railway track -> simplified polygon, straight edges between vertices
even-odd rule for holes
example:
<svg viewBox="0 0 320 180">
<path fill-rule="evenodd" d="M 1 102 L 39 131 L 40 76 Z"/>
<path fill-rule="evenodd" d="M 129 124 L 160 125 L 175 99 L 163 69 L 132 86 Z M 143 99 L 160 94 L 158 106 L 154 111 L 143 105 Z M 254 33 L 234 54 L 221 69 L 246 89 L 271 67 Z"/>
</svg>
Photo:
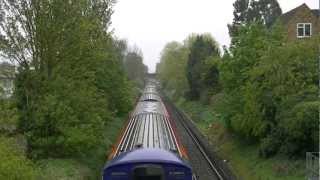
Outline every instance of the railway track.
<svg viewBox="0 0 320 180">
<path fill-rule="evenodd" d="M 109 160 L 104 167 L 102 176 L 104 180 L 115 179 L 121 179 L 125 180 L 138 179 L 186 179 L 191 180 L 194 174 L 191 167 L 184 147 L 177 138 L 178 132 L 174 129 L 172 121 L 164 104 L 159 93 L 156 80 L 151 79 L 147 79 L 145 87 L 140 98 L 130 116 L 127 124 L 122 132 L 118 141 L 109 156 Z"/>
<path fill-rule="evenodd" d="M 172 119 L 175 124 L 178 131 L 181 136 L 180 138 L 183 144 L 188 149 L 190 161 L 196 176 L 195 179 L 198 180 L 232 180 L 236 179 L 231 172 L 225 163 L 221 160 L 217 158 L 217 157 L 211 150 L 208 143 L 196 128 L 189 118 L 182 112 L 167 98 L 163 97 L 165 104 Z"/>
</svg>

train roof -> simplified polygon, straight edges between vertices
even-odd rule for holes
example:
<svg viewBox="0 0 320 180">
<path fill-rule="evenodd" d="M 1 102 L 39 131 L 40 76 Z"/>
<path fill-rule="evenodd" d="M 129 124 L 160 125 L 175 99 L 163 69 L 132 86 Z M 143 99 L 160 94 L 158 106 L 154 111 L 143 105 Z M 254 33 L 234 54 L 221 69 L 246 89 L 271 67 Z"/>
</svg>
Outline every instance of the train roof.
<svg viewBox="0 0 320 180">
<path fill-rule="evenodd" d="M 178 149 L 171 129 L 170 128 L 169 120 L 166 116 L 156 113 L 147 113 L 143 114 L 140 114 L 132 118 L 128 127 L 125 138 L 121 143 L 118 150 L 117 155 L 121 154 L 121 153 L 141 148 L 157 148 L 166 150 L 178 153 Z"/>
<path fill-rule="evenodd" d="M 106 164 L 105 169 L 114 166 L 126 164 L 131 163 L 160 163 L 173 164 L 178 165 L 185 166 L 191 169 L 190 165 L 185 161 L 175 154 L 165 150 L 156 148 L 143 148 L 139 149 L 136 149 L 122 154 L 116 157 L 110 161 Z"/>
<path fill-rule="evenodd" d="M 152 93 L 158 93 L 157 87 L 152 85 L 149 85 L 145 87 L 143 91 L 145 93 L 149 93 L 147 92 Z"/>
<path fill-rule="evenodd" d="M 132 115 L 134 116 L 139 114 L 150 113 L 157 113 L 165 115 L 167 114 L 164 106 L 161 101 L 142 101 L 138 102 L 136 107 Z"/>
</svg>

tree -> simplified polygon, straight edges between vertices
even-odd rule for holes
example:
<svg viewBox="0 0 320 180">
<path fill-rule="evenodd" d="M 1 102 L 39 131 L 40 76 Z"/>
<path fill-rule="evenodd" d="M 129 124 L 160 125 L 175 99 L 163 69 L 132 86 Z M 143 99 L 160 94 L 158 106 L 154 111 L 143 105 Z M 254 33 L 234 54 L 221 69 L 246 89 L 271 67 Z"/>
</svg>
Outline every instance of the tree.
<svg viewBox="0 0 320 180">
<path fill-rule="evenodd" d="M 319 36 L 306 41 L 292 42 L 286 42 L 284 34 L 281 29 L 281 27 L 275 26 L 270 30 L 260 23 L 254 23 L 250 25 L 241 27 L 238 36 L 230 50 L 230 54 L 225 54 L 220 70 L 221 79 L 223 87 L 224 97 L 224 102 L 223 106 L 228 108 L 221 108 L 220 112 L 233 132 L 251 141 L 260 143 L 260 155 L 267 157 L 279 152 L 289 155 L 303 155 L 307 151 L 318 151 L 318 143 L 314 140 L 318 138 L 319 125 L 316 117 L 319 112 L 317 98 L 317 93 L 316 89 L 318 80 L 317 69 L 317 59 Z"/>
<path fill-rule="evenodd" d="M 143 56 L 141 50 L 137 48 L 133 48 L 132 50 L 128 50 L 125 57 L 124 58 L 124 67 L 126 72 L 129 79 L 135 82 L 141 87 L 143 87 L 144 78 L 146 73 L 148 72 L 148 68 L 143 63 Z"/>
<path fill-rule="evenodd" d="M 219 56 L 212 56 L 214 57 L 207 58 L 205 62 L 204 71 L 202 74 L 202 75 L 201 79 L 203 83 L 203 87 L 207 90 L 207 92 L 206 96 L 210 96 L 219 92 L 220 92 L 221 88 L 222 88 L 220 82 L 220 74 L 219 70 L 221 62 L 221 57 Z"/>
<path fill-rule="evenodd" d="M 234 16 L 233 23 L 228 25 L 229 31 L 229 33 L 231 37 L 235 37 L 237 36 L 239 27 L 247 25 L 254 22 L 259 22 L 263 23 L 266 27 L 270 28 L 274 23 L 278 17 L 282 14 L 282 11 L 279 4 L 278 4 L 277 0 L 258 0 L 260 1 L 252 0 L 236 0 L 236 2 L 232 5 L 234 6 L 234 10 L 233 14 Z"/>
<path fill-rule="evenodd" d="M 220 55 L 219 48 L 215 40 L 209 35 L 204 34 L 206 35 L 198 35 L 193 42 L 190 47 L 190 52 L 188 56 L 187 67 L 186 71 L 187 75 L 188 82 L 190 89 L 188 96 L 190 99 L 195 100 L 199 99 L 200 95 L 201 88 L 202 88 L 204 83 L 203 82 L 202 73 L 204 73 L 205 63 L 206 59 L 210 57 L 211 56 L 218 56 Z"/>
<path fill-rule="evenodd" d="M 232 37 L 236 36 L 237 31 L 237 27 L 241 26 L 247 21 L 247 17 L 249 6 L 249 0 L 236 0 L 233 5 L 234 6 L 234 10 L 233 14 L 234 16 L 232 25 L 228 24 L 229 34 Z"/>
<path fill-rule="evenodd" d="M 184 94 L 189 90 L 186 77 L 186 68 L 188 53 L 188 48 L 187 48 L 182 44 L 178 42 L 170 42 L 166 44 L 164 48 L 161 52 L 161 56 L 159 65 L 157 67 L 157 72 L 163 88 L 174 98 L 178 98 L 184 96 Z"/>
<path fill-rule="evenodd" d="M 59 0 L 54 1 L 48 0 L 37 1 L 27 0 L 18 1 L 6 0 L 1 0 L 1 17 L 0 22 L 2 42 L 0 47 L 1 55 L 19 64 L 18 73 L 15 83 L 16 87 L 15 96 L 19 113 L 19 130 L 26 135 L 29 147 L 29 155 L 34 158 L 47 157 L 79 156 L 84 155 L 102 144 L 104 128 L 115 116 L 126 113 L 131 108 L 130 88 L 122 68 L 121 49 L 116 43 L 108 29 L 110 25 L 113 0 L 94 0 L 71 1 Z"/>
<path fill-rule="evenodd" d="M 276 1 L 278 0 L 261 0 L 257 1 L 252 1 L 251 4 L 251 9 L 249 9 L 248 14 L 248 20 L 249 22 L 258 21 L 260 20 L 269 28 L 274 24 L 277 19 L 282 13 L 282 11 L 278 2 Z"/>
</svg>

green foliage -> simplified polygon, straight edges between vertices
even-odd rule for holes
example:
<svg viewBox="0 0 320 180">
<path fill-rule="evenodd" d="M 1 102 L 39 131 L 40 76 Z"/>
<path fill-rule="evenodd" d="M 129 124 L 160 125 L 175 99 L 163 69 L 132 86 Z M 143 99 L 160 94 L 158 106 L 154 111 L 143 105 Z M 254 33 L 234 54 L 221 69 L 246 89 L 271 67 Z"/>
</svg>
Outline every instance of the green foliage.
<svg viewBox="0 0 320 180">
<path fill-rule="evenodd" d="M 238 36 L 239 32 L 239 28 L 241 28 L 241 26 L 245 26 L 250 24 L 252 23 L 259 22 L 263 23 L 266 27 L 271 27 L 282 13 L 282 11 L 279 4 L 276 0 L 261 0 L 257 1 L 253 0 L 236 0 L 234 4 L 233 3 L 234 9 L 233 15 L 234 15 L 233 23 L 228 25 L 230 37 L 234 37 Z"/>
<path fill-rule="evenodd" d="M 224 55 L 220 59 L 218 50 L 207 36 L 192 35 L 184 41 L 184 45 L 174 42 L 167 45 L 163 52 L 161 61 L 158 67 L 159 76 L 165 89 L 170 89 L 171 92 L 182 92 L 181 88 L 172 84 L 174 78 L 184 79 L 180 72 L 181 67 L 186 66 L 186 74 L 190 91 L 189 97 L 200 100 L 202 104 L 209 103 L 227 128 L 235 134 L 248 142 L 259 144 L 259 154 L 263 157 L 269 157 L 279 153 L 291 156 L 303 156 L 308 151 L 319 151 L 319 126 L 318 117 L 319 113 L 318 88 L 318 47 L 320 41 L 319 36 L 303 40 L 291 42 L 287 41 L 282 25 L 276 23 L 271 28 L 260 22 L 252 23 L 252 22 L 239 27 L 237 36 L 233 37 L 233 41 L 229 50 L 225 50 Z M 187 48 L 188 56 L 186 65 L 179 54 L 183 46 Z M 250 5 L 242 4 L 238 0 L 236 4 L 240 9 Z M 192 114 L 201 114 L 204 110 L 198 110 Z M 239 19 L 247 17 L 238 17 Z"/>
<path fill-rule="evenodd" d="M 286 136 L 284 146 L 282 146 L 280 150 L 287 154 L 293 156 L 297 155 L 304 156 L 306 152 L 319 152 L 319 113 L 320 101 L 314 101 L 312 102 L 301 102 L 295 105 L 290 112 L 290 117 L 285 118 L 281 125 L 283 128 Z"/>
<path fill-rule="evenodd" d="M 227 97 L 224 101 L 224 106 L 229 108 L 220 109 L 220 113 L 224 115 L 230 128 L 238 134 L 253 140 L 261 140 L 261 146 L 260 151 L 262 156 L 269 156 L 281 151 L 286 154 L 302 155 L 307 151 L 318 151 L 317 142 L 313 141 L 318 130 L 317 119 L 313 114 L 317 113 L 310 104 L 315 105 L 317 97 L 317 93 L 316 89 L 318 80 L 317 71 L 317 48 L 318 38 L 311 39 L 307 41 L 295 42 L 294 43 L 288 42 L 282 37 L 281 28 L 275 26 L 271 31 L 267 31 L 261 24 L 255 24 L 242 28 L 229 54 L 225 55 L 221 66 L 222 82 Z M 300 133 L 295 133 L 299 129 Z M 304 144 L 305 141 L 308 145 Z"/>
<path fill-rule="evenodd" d="M 251 6 L 249 10 L 248 11 L 247 17 L 249 22 L 251 21 L 251 22 L 255 21 L 262 20 L 263 24 L 267 25 L 265 26 L 270 28 L 282 13 L 281 7 L 277 1 L 278 0 L 260 0 L 258 1 L 251 1 L 250 6 Z"/>
<path fill-rule="evenodd" d="M 272 132 L 271 131 L 270 135 L 269 135 L 261 140 L 259 148 L 259 154 L 261 157 L 268 158 L 275 155 L 278 152 L 282 142 L 281 141 L 282 139 L 280 138 L 282 133 L 278 130 L 276 130 Z"/>
<path fill-rule="evenodd" d="M 44 159 L 46 160 L 41 160 L 37 162 L 38 165 L 41 173 L 40 174 L 38 179 L 55 180 L 59 179 L 70 180 L 86 180 L 92 178 L 91 175 L 92 173 L 89 168 L 85 166 L 81 163 L 77 161 L 69 159 Z"/>
<path fill-rule="evenodd" d="M 200 102 L 206 103 L 204 104 L 210 103 L 210 98 L 221 91 L 222 87 L 220 81 L 220 74 L 219 69 L 221 65 L 222 61 L 220 56 L 213 56 L 206 59 L 204 64 L 203 71 L 201 75 L 202 85 L 203 86 L 200 99 L 202 101 Z"/>
<path fill-rule="evenodd" d="M 143 57 L 141 52 L 137 49 L 135 50 L 129 51 L 124 58 L 124 67 L 127 74 L 128 78 L 134 82 L 141 88 L 143 87 L 144 83 L 144 79 L 145 75 L 148 71 L 148 67 L 143 64 Z"/>
<path fill-rule="evenodd" d="M 188 87 L 187 80 L 185 74 L 187 59 L 188 49 L 184 46 L 181 44 L 177 42 L 169 42 L 164 48 L 161 53 L 161 56 L 160 63 L 158 66 L 157 72 L 163 88 L 172 96 L 175 98 L 178 97 L 184 96 L 184 94 L 188 91 Z"/>
<path fill-rule="evenodd" d="M 17 129 L 17 123 L 19 118 L 18 115 L 17 109 L 12 101 L 13 100 L 0 100 L 0 132 L 4 133 L 11 134 Z"/>
<path fill-rule="evenodd" d="M 226 115 L 231 127 L 238 132 L 247 137 L 258 137 L 265 133 L 266 123 L 263 118 L 261 102 L 262 89 L 259 85 L 254 83 L 255 79 L 250 76 L 254 66 L 258 63 L 258 59 L 262 57 L 268 47 L 267 46 L 269 39 L 267 32 L 260 23 L 240 30 L 242 36 L 236 39 L 235 45 L 231 50 L 232 55 L 225 55 L 221 69 L 221 73 L 224 90 L 228 97 L 225 101 L 227 107 L 222 114 Z"/>
<path fill-rule="evenodd" d="M 206 59 L 212 56 L 219 56 L 220 54 L 219 48 L 216 42 L 211 36 L 207 35 L 198 35 L 193 42 L 190 47 L 190 52 L 188 56 L 188 58 L 186 70 L 188 82 L 190 90 L 188 93 L 188 98 L 195 100 L 199 99 L 201 90 L 204 86 L 202 86 L 206 83 L 204 81 L 208 79 L 208 78 L 204 80 L 202 73 L 207 73 L 205 70 L 206 65 L 205 63 Z M 217 73 L 217 69 L 215 67 L 211 67 L 210 72 L 215 74 Z"/>
<path fill-rule="evenodd" d="M 1 55 L 19 63 L 19 72 L 16 78 L 15 98 L 19 114 L 19 130 L 27 136 L 30 156 L 34 158 L 61 157 L 80 157 L 85 156 L 92 150 L 103 144 L 105 127 L 114 117 L 127 113 L 132 106 L 131 86 L 126 77 L 122 64 L 124 47 L 112 37 L 108 29 L 112 12 L 113 1 L 105 0 L 89 1 L 91 0 L 71 1 L 58 0 L 54 1 L 47 0 L 39 1 L 11 1 L 3 0 L 2 18 L 0 22 L 2 26 L 1 35 L 5 38 L 1 47 Z M 15 30 L 22 27 L 20 32 Z"/>
<path fill-rule="evenodd" d="M 157 66 L 157 73 L 163 87 L 170 96 L 174 98 L 185 97 L 192 99 L 198 99 L 203 96 L 203 102 L 207 103 L 209 99 L 208 97 L 220 91 L 221 87 L 219 81 L 219 73 L 218 66 L 220 66 L 220 50 L 214 38 L 209 34 L 200 34 L 202 35 L 192 34 L 184 40 L 182 44 L 178 42 L 171 42 L 167 44 L 162 51 L 160 62 Z"/>
<path fill-rule="evenodd" d="M 4 137 L 0 137 L 0 179 L 20 180 L 23 179 L 28 180 L 32 180 L 36 179 L 37 172 L 33 163 L 24 156 L 22 152 L 19 152 L 15 146 L 14 147 L 15 142 L 12 140 Z"/>
<path fill-rule="evenodd" d="M 283 117 L 283 120 L 279 122 L 279 127 L 273 129 L 269 135 L 261 140 L 260 151 L 260 155 L 264 157 L 268 157 L 273 155 L 279 152 L 286 154 L 290 156 L 305 156 L 305 152 L 319 152 L 319 111 L 320 101 L 311 101 L 309 102 L 299 102 L 293 106 L 294 107 L 286 112 L 287 117 Z"/>
<path fill-rule="evenodd" d="M 220 158 L 226 159 L 230 167 L 237 178 L 255 180 L 269 179 L 276 180 L 299 180 L 305 178 L 305 158 L 299 159 L 289 159 L 286 157 L 279 155 L 272 157 L 267 158 L 261 157 L 261 152 L 258 153 L 259 145 L 255 144 L 250 144 L 240 137 L 226 129 L 224 125 L 224 120 L 221 116 L 221 114 L 217 114 L 217 108 L 225 108 L 218 104 L 214 103 L 208 105 L 204 105 L 198 101 L 187 101 L 181 98 L 176 104 L 188 115 L 189 115 L 198 127 L 210 142 L 214 144 L 214 147 Z M 275 135 L 275 137 L 270 138 L 266 141 L 270 140 L 271 144 L 265 143 L 265 147 L 278 149 L 273 142 L 276 140 L 281 143 L 279 136 Z M 217 94 L 216 96 L 222 96 Z M 260 146 L 263 146 L 262 142 Z"/>
</svg>

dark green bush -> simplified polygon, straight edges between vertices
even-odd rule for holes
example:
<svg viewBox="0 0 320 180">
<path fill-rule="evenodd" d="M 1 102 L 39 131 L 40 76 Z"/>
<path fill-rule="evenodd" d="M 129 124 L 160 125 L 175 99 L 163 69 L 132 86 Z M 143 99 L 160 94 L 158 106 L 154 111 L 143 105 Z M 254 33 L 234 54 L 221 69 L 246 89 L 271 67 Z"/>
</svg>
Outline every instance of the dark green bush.
<svg viewBox="0 0 320 180">
<path fill-rule="evenodd" d="M 282 140 L 283 136 L 282 135 L 282 131 L 280 130 L 274 130 L 266 137 L 262 139 L 261 140 L 259 148 L 259 155 L 266 158 L 270 157 L 278 153 L 278 152 L 281 147 L 283 142 Z"/>
<path fill-rule="evenodd" d="M 17 123 L 19 118 L 18 115 L 17 109 L 12 101 L 13 100 L 1 100 L 0 98 L 0 133 L 8 134 L 12 134 L 16 131 L 17 127 Z"/>
<path fill-rule="evenodd" d="M 290 116 L 285 119 L 282 123 L 282 125 L 286 134 L 285 143 L 281 150 L 283 152 L 292 156 L 298 155 L 303 156 L 305 155 L 305 152 L 319 152 L 319 113 L 320 101 L 313 101 L 311 102 L 301 102 L 294 106 L 290 112 Z"/>
</svg>

